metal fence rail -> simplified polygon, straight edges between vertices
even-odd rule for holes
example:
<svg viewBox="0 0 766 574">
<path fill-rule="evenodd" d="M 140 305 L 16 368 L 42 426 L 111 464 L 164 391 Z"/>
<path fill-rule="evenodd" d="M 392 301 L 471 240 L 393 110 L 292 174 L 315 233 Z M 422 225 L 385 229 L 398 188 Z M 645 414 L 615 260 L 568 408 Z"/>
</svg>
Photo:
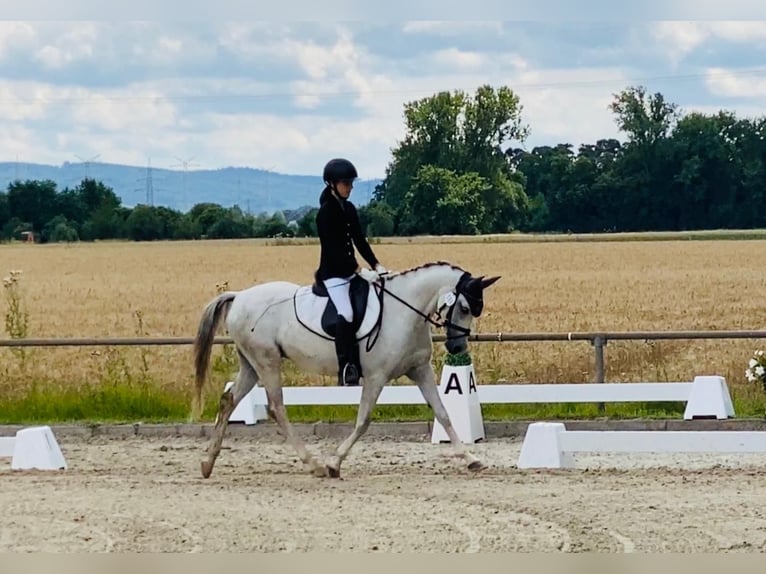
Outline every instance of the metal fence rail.
<svg viewBox="0 0 766 574">
<path fill-rule="evenodd" d="M 595 370 L 594 383 L 604 383 L 604 348 L 609 340 L 675 340 L 728 339 L 766 339 L 766 330 L 709 330 L 707 331 L 656 331 L 610 332 L 510 333 L 504 332 L 475 334 L 468 337 L 469 342 L 500 342 L 587 341 L 593 345 L 595 357 Z M 0 339 L 0 347 L 54 347 L 77 346 L 166 346 L 191 345 L 195 340 L 191 337 L 128 337 L 124 338 L 42 338 Z M 226 344 L 234 342 L 228 337 L 216 337 L 213 344 Z M 432 334 L 432 341 L 437 342 L 446 340 L 445 334 Z"/>
</svg>

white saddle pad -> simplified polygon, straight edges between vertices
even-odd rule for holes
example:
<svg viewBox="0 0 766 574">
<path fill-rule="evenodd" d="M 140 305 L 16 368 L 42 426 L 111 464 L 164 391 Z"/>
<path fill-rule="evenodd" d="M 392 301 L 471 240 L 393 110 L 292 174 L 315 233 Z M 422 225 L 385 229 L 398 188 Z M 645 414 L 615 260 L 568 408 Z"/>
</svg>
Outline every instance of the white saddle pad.
<svg viewBox="0 0 766 574">
<path fill-rule="evenodd" d="M 330 338 L 323 328 L 321 319 L 326 307 L 330 301 L 329 297 L 320 297 L 314 294 L 310 284 L 299 288 L 294 297 L 294 304 L 296 316 L 303 325 L 319 335 Z M 370 283 L 365 316 L 357 332 L 357 338 L 360 339 L 370 334 L 381 314 L 380 303 L 377 292 Z"/>
</svg>

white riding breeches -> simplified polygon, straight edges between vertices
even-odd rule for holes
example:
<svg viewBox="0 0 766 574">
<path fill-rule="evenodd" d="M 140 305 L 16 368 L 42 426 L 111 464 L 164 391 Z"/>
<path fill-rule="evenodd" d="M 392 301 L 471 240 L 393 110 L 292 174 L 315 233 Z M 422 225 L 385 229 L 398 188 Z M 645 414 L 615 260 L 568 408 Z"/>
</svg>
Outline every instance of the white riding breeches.
<svg viewBox="0 0 766 574">
<path fill-rule="evenodd" d="M 354 274 L 346 278 L 329 278 L 323 281 L 329 296 L 336 308 L 339 315 L 344 317 L 349 324 L 353 319 L 353 311 L 350 299 L 350 281 L 354 278 Z"/>
</svg>

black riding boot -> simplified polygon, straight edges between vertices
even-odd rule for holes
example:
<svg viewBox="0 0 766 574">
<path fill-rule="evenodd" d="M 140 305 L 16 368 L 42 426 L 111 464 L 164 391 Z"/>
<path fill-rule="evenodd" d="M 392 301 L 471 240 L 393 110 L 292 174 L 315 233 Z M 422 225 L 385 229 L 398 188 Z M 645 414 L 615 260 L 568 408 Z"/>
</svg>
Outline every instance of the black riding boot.
<svg viewBox="0 0 766 574">
<path fill-rule="evenodd" d="M 335 346 L 339 364 L 338 381 L 338 386 L 355 386 L 359 384 L 360 370 L 358 352 L 358 344 L 352 325 L 345 320 L 346 319 L 339 315 L 336 327 Z"/>
</svg>

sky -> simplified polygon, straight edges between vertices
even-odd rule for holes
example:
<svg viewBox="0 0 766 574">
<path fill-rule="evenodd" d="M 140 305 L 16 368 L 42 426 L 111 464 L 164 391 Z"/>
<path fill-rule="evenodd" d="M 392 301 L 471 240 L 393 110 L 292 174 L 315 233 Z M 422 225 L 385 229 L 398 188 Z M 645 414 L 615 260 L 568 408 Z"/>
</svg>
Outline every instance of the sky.
<svg viewBox="0 0 766 574">
<path fill-rule="evenodd" d="M 766 21 L 675 20 L 449 21 L 368 18 L 351 22 L 282 20 L 262 21 L 223 16 L 215 19 L 7 20 L 0 23 L 0 161 L 46 163 L 93 161 L 177 169 L 208 169 L 243 166 L 294 174 L 320 175 L 324 163 L 334 156 L 353 160 L 362 178 L 383 178 L 393 149 L 405 135 L 403 104 L 446 90 L 462 89 L 471 95 L 480 85 L 508 86 L 520 96 L 522 120 L 531 130 L 526 142 L 506 142 L 505 147 L 590 143 L 609 137 L 623 139 L 608 108 L 614 94 L 631 85 L 643 85 L 679 105 L 683 112 L 730 110 L 744 118 L 766 114 Z"/>
</svg>

